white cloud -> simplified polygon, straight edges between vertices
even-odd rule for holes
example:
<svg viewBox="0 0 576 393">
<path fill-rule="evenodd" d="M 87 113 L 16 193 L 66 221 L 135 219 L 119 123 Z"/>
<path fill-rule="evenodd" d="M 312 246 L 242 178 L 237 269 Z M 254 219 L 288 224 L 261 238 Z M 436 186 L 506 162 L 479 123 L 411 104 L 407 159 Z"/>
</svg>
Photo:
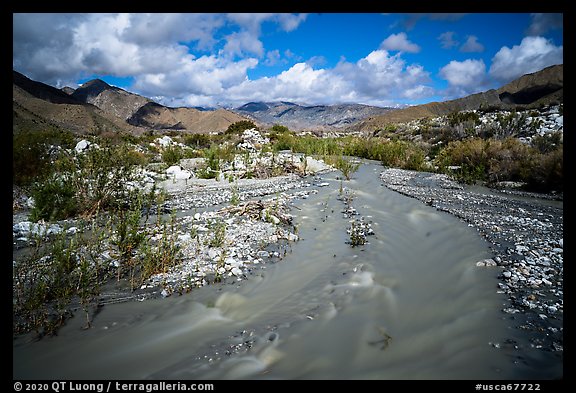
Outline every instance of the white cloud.
<svg viewBox="0 0 576 393">
<path fill-rule="evenodd" d="M 306 61 L 306 64 L 310 65 L 311 67 L 320 66 L 324 66 L 327 62 L 326 58 L 323 56 L 314 56 L 312 57 Z"/>
<path fill-rule="evenodd" d="M 273 66 L 279 63 L 280 61 L 280 53 L 278 49 L 275 50 L 269 51 L 268 51 L 266 55 L 266 59 L 263 63 L 267 66 Z"/>
<path fill-rule="evenodd" d="M 278 14 L 277 19 L 284 31 L 289 32 L 295 30 L 300 24 L 306 20 L 308 14 Z"/>
<path fill-rule="evenodd" d="M 456 34 L 456 33 L 452 31 L 448 31 L 439 35 L 437 38 L 441 43 L 441 47 L 444 49 L 451 49 L 451 48 L 459 45 L 458 41 L 453 38 Z"/>
<path fill-rule="evenodd" d="M 257 36 L 247 31 L 243 31 L 239 32 L 235 32 L 225 37 L 227 42 L 223 50 L 224 54 L 241 56 L 244 54 L 255 54 L 259 56 L 263 56 L 264 50 L 263 43 L 259 40 Z"/>
<path fill-rule="evenodd" d="M 528 35 L 536 36 L 544 34 L 553 29 L 563 29 L 563 14 L 559 13 L 532 13 L 531 16 L 531 23 L 527 31 Z"/>
<path fill-rule="evenodd" d="M 125 77 L 132 77 L 134 82 L 130 90 L 171 106 L 192 105 L 242 104 L 254 100 L 286 100 L 306 103 L 323 103 L 356 102 L 377 105 L 389 105 L 399 98 L 420 98 L 432 95 L 429 73 L 419 64 L 407 64 L 402 57 L 402 53 L 419 51 L 419 46 L 409 41 L 405 33 L 391 35 L 382 44 L 382 48 L 372 51 L 356 62 L 348 62 L 343 57 L 335 67 L 326 67 L 327 60 L 321 56 L 314 56 L 305 62 L 301 56 L 287 49 L 266 49 L 260 39 L 262 22 L 276 23 L 280 31 L 292 31 L 306 19 L 306 15 L 276 14 L 211 14 L 204 16 L 196 14 L 25 14 L 14 14 L 13 41 L 13 67 L 33 79 L 58 86 L 73 85 L 81 78 L 94 75 Z M 248 72 L 260 64 L 277 64 L 287 62 L 298 62 L 279 75 L 251 80 Z M 385 47 L 398 52 L 392 55 Z"/>
<path fill-rule="evenodd" d="M 477 36 L 472 35 L 468 35 L 467 38 L 466 42 L 460 47 L 460 51 L 463 52 L 483 52 L 484 50 L 484 46 L 476 40 L 478 40 Z"/>
<path fill-rule="evenodd" d="M 419 65 L 414 64 L 406 65 L 405 61 L 398 54 L 391 56 L 386 50 L 375 50 L 355 63 L 342 60 L 333 68 L 324 68 L 314 69 L 312 64 L 308 62 L 295 64 L 289 69 L 274 77 L 266 77 L 255 80 L 245 80 L 239 84 L 232 87 L 226 91 L 226 97 L 239 104 L 245 103 L 248 99 L 266 101 L 290 101 L 304 103 L 328 104 L 342 102 L 355 102 L 376 105 L 392 105 L 398 97 L 413 99 L 423 98 L 433 94 L 432 88 L 426 85 L 430 81 L 429 74 Z"/>
<path fill-rule="evenodd" d="M 440 76 L 449 82 L 451 86 L 468 87 L 479 83 L 477 82 L 485 77 L 486 67 L 483 60 L 468 59 L 463 61 L 452 61 L 440 69 Z"/>
<path fill-rule="evenodd" d="M 399 51 L 411 53 L 416 53 L 420 51 L 420 47 L 416 44 L 413 43 L 408 40 L 406 33 L 402 32 L 397 34 L 393 34 L 388 37 L 381 43 L 380 48 L 386 50 Z"/>
<path fill-rule="evenodd" d="M 234 62 L 211 55 L 184 62 L 178 68 L 166 73 L 144 74 L 135 78 L 134 89 L 142 94 L 149 96 L 154 95 L 183 99 L 190 95 L 217 95 L 224 94 L 227 89 L 247 79 L 247 70 L 255 67 L 258 63 L 257 59 L 249 58 Z"/>
<path fill-rule="evenodd" d="M 167 14 L 155 13 L 151 14 L 147 13 L 130 14 L 129 24 L 122 33 L 121 39 L 141 45 L 171 45 L 175 42 L 189 42 L 196 41 L 198 49 L 210 49 L 216 42 L 214 35 L 215 31 L 224 25 L 225 21 L 224 15 L 220 14 L 197 14 L 171 13 Z"/>
<path fill-rule="evenodd" d="M 228 20 L 232 21 L 242 27 L 242 28 L 252 32 L 259 32 L 261 24 L 266 21 L 271 21 L 279 24 L 283 31 L 289 32 L 295 30 L 300 24 L 306 20 L 308 14 L 294 14 L 286 13 L 282 14 L 274 13 L 231 13 L 226 15 Z"/>
<path fill-rule="evenodd" d="M 266 21 L 270 21 L 278 24 L 283 31 L 289 32 L 295 30 L 307 18 L 307 14 L 286 14 L 264 13 L 233 13 L 225 15 L 228 20 L 238 25 L 242 29 L 238 32 L 234 32 L 226 36 L 227 43 L 224 48 L 224 53 L 229 55 L 255 54 L 261 57 L 264 55 L 264 46 L 260 39 L 261 29 L 261 25 Z"/>
<path fill-rule="evenodd" d="M 494 55 L 489 72 L 491 76 L 503 82 L 508 82 L 525 74 L 538 71 L 548 66 L 563 63 L 563 46 L 556 46 L 550 41 L 542 37 L 531 37 L 526 37 L 521 41 L 520 45 L 516 45 L 511 48 L 504 46 Z"/>
<path fill-rule="evenodd" d="M 462 61 L 451 61 L 439 70 L 439 76 L 449 82 L 449 87 L 444 91 L 445 99 L 456 98 L 480 92 L 486 89 L 488 82 L 486 72 L 486 66 L 483 60 L 469 59 Z"/>
</svg>

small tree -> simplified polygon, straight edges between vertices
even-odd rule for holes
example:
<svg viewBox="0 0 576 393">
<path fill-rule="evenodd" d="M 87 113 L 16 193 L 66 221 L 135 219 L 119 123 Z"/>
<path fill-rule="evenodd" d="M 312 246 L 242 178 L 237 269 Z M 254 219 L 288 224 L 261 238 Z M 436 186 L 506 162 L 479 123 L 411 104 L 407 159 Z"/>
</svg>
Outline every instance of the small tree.
<svg viewBox="0 0 576 393">
<path fill-rule="evenodd" d="M 258 127 L 251 121 L 246 120 L 242 120 L 231 124 L 227 129 L 224 134 L 239 134 L 243 132 L 245 130 L 255 128 L 253 129 L 258 129 Z"/>
</svg>

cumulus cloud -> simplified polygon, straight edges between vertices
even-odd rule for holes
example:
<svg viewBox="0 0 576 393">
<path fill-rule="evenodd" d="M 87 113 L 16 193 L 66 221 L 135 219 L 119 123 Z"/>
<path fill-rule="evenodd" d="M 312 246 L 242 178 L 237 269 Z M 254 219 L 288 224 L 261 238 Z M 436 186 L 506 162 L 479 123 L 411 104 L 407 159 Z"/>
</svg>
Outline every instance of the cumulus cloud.
<svg viewBox="0 0 576 393">
<path fill-rule="evenodd" d="M 460 51 L 463 52 L 482 52 L 484 51 L 484 47 L 480 42 L 479 44 L 478 39 L 477 37 L 473 35 L 468 35 L 467 38 L 466 42 L 460 47 Z"/>
<path fill-rule="evenodd" d="M 276 23 L 281 31 L 292 31 L 306 19 L 306 15 L 286 14 L 150 14 L 143 13 L 129 14 L 101 14 L 13 14 L 13 67 L 34 79 L 55 85 L 59 84 L 74 85 L 77 79 L 95 74 L 108 75 L 121 77 L 130 76 L 141 79 L 146 75 L 168 74 L 172 70 L 177 70 L 184 64 L 193 61 L 195 56 L 190 53 L 191 48 L 213 52 L 216 45 L 222 45 L 222 56 L 261 57 L 267 52 L 259 38 L 261 24 L 265 21 Z M 225 25 L 230 33 L 222 37 L 217 33 Z"/>
<path fill-rule="evenodd" d="M 198 49 L 206 50 L 212 48 L 216 41 L 214 38 L 214 32 L 225 24 L 225 16 L 221 14 L 211 14 L 157 13 L 152 14 L 146 13 L 130 14 L 129 24 L 122 33 L 122 38 L 127 42 L 132 42 L 141 45 L 171 45 L 175 42 L 195 42 Z"/>
<path fill-rule="evenodd" d="M 418 45 L 413 43 L 408 40 L 406 33 L 402 32 L 397 34 L 393 34 L 386 38 L 381 44 L 381 49 L 406 52 L 411 53 L 416 53 L 420 51 L 420 47 Z"/>
<path fill-rule="evenodd" d="M 463 61 L 456 61 L 454 60 L 440 69 L 440 76 L 454 86 L 467 87 L 478 83 L 478 79 L 483 79 L 486 71 L 486 67 L 483 60 L 468 59 Z"/>
<path fill-rule="evenodd" d="M 439 73 L 440 77 L 448 81 L 449 87 L 444 94 L 450 97 L 459 97 L 479 92 L 484 90 L 487 82 L 486 73 L 486 66 L 483 60 L 468 59 L 463 61 L 450 61 L 448 64 L 441 68 Z"/>
<path fill-rule="evenodd" d="M 247 31 L 243 31 L 239 32 L 235 32 L 225 37 L 227 42 L 223 50 L 225 54 L 241 56 L 245 54 L 255 54 L 259 56 L 262 56 L 264 52 L 264 48 L 263 43 L 259 40 L 257 36 Z"/>
<path fill-rule="evenodd" d="M 563 28 L 563 14 L 559 13 L 532 13 L 531 16 L 531 23 L 526 32 L 528 36 L 529 35 L 536 36 L 541 35 L 546 33 L 550 30 Z"/>
<path fill-rule="evenodd" d="M 434 90 L 426 84 L 430 82 L 429 74 L 422 66 L 415 64 L 407 65 L 399 54 L 391 55 L 383 49 L 373 51 L 355 63 L 342 60 L 333 68 L 316 68 L 309 62 L 298 63 L 275 77 L 266 77 L 255 80 L 245 80 L 226 91 L 227 97 L 239 104 L 245 102 L 248 96 L 251 100 L 272 101 L 290 101 L 304 103 L 330 104 L 340 102 L 355 102 L 376 105 L 393 105 L 397 98 L 418 99 L 431 96 Z"/>
<path fill-rule="evenodd" d="M 306 19 L 306 15 L 278 14 L 212 14 L 199 16 L 195 14 L 14 14 L 13 41 L 13 67 L 31 78 L 59 87 L 67 85 L 74 86 L 79 79 L 93 75 L 123 77 L 131 77 L 134 82 L 130 90 L 151 98 L 162 104 L 173 106 L 242 104 L 249 100 L 286 100 L 307 103 L 324 103 L 355 102 L 376 105 L 392 105 L 399 99 L 420 99 L 433 95 L 429 73 L 420 64 L 407 64 L 401 55 L 419 51 L 421 47 L 409 41 L 406 33 L 392 34 L 379 47 L 353 63 L 342 58 L 335 67 L 326 67 L 327 61 L 321 56 L 312 56 L 305 63 L 301 56 L 287 49 L 265 48 L 260 38 L 262 22 L 275 23 L 279 30 L 287 32 L 296 28 Z M 260 64 L 272 65 L 287 62 L 297 62 L 279 75 L 251 80 L 248 72 Z"/>
<path fill-rule="evenodd" d="M 451 48 L 459 45 L 459 42 L 454 38 L 456 34 L 456 33 L 452 31 L 448 31 L 439 35 L 437 38 L 441 43 L 441 47 L 444 49 L 451 49 Z"/>
<path fill-rule="evenodd" d="M 552 65 L 563 63 L 563 46 L 556 46 L 551 41 L 539 36 L 537 37 L 530 36 L 524 38 L 519 45 L 516 45 L 511 48 L 504 46 L 494 55 L 489 72 L 492 77 L 503 82 L 508 82 L 525 74 L 535 72 Z"/>
<path fill-rule="evenodd" d="M 275 49 L 277 50 L 268 51 L 266 55 L 266 59 L 263 63 L 268 66 L 273 66 L 279 63 L 280 61 L 281 56 L 279 50 Z"/>
<path fill-rule="evenodd" d="M 260 39 L 261 29 L 262 22 L 270 21 L 278 24 L 283 31 L 289 32 L 294 30 L 307 18 L 307 14 L 286 14 L 264 13 L 232 13 L 226 15 L 229 21 L 233 22 L 240 26 L 241 30 L 226 36 L 227 43 L 224 48 L 224 53 L 231 55 L 236 55 L 240 56 L 245 53 L 254 54 L 262 57 L 264 53 L 264 46 Z"/>
</svg>

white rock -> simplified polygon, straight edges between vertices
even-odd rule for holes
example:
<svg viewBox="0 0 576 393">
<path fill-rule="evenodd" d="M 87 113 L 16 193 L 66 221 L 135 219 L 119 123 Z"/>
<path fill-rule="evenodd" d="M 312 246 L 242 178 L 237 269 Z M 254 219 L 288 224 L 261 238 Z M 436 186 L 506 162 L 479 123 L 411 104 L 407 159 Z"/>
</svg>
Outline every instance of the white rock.
<svg viewBox="0 0 576 393">
<path fill-rule="evenodd" d="M 295 234 L 291 233 L 290 232 L 287 236 L 287 240 L 290 241 L 291 241 L 295 242 L 299 240 L 299 236 Z"/>
<path fill-rule="evenodd" d="M 212 248 L 208 250 L 208 255 L 210 259 L 215 260 L 219 258 L 220 256 L 220 252 L 217 250 Z"/>
<path fill-rule="evenodd" d="M 28 197 L 25 204 L 26 204 L 27 207 L 31 209 L 34 208 L 35 204 L 35 201 L 33 197 Z"/>
<path fill-rule="evenodd" d="M 183 170 L 174 174 L 174 179 L 179 180 L 186 180 L 191 178 L 192 177 L 192 173 L 190 171 L 186 170 Z"/>
<path fill-rule="evenodd" d="M 82 140 L 78 142 L 75 147 L 75 151 L 78 153 L 81 153 L 88 149 L 90 145 L 90 142 L 86 140 Z"/>
<path fill-rule="evenodd" d="M 201 213 L 195 213 L 194 218 L 196 220 L 200 220 L 201 215 L 199 214 Z"/>
<path fill-rule="evenodd" d="M 236 276 L 241 276 L 243 274 L 242 270 L 237 267 L 233 267 L 235 268 L 232 268 L 231 272 Z"/>
<path fill-rule="evenodd" d="M 512 276 L 511 272 L 507 271 L 505 271 L 504 273 L 503 271 L 503 276 L 507 278 L 510 278 Z"/>
<path fill-rule="evenodd" d="M 167 170 L 166 168 L 166 174 L 171 175 L 173 175 L 177 173 L 182 171 L 182 168 L 178 165 L 172 165 L 174 166 L 170 166 Z"/>
<path fill-rule="evenodd" d="M 174 143 L 172 139 L 168 136 L 164 136 L 164 137 L 155 139 L 155 142 L 163 147 L 167 147 L 173 144 Z"/>
<path fill-rule="evenodd" d="M 178 235 L 178 240 L 182 242 L 192 241 L 191 240 L 191 235 L 189 234 L 182 234 Z"/>
<path fill-rule="evenodd" d="M 477 261 L 476 266 L 480 267 L 485 266 L 490 267 L 497 266 L 497 263 L 492 259 L 485 259 L 481 261 Z"/>
</svg>

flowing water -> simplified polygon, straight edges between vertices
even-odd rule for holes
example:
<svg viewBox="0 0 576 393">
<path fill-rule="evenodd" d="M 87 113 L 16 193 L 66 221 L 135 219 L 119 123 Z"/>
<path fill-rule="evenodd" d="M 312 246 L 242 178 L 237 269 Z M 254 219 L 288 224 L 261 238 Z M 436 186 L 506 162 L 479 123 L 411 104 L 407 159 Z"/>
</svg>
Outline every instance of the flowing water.
<svg viewBox="0 0 576 393">
<path fill-rule="evenodd" d="M 488 245 L 474 230 L 456 218 L 385 188 L 378 179 L 382 166 L 365 163 L 351 180 L 342 183 L 355 194 L 352 204 L 372 225 L 375 235 L 368 237 L 369 244 L 353 247 L 346 243 L 348 219 L 343 217 L 344 203 L 339 199 L 340 183 L 335 173 L 324 176 L 331 186 L 319 188 L 319 193 L 297 203 L 296 220 L 301 238 L 281 262 L 272 264 L 237 285 L 216 285 L 199 288 L 184 296 L 108 305 L 95 317 L 93 329 L 81 330 L 81 316 L 74 317 L 56 336 L 32 343 L 17 338 L 14 342 L 14 378 L 113 379 L 240 379 L 500 379 L 525 378 L 530 370 L 513 362 L 513 353 L 489 344 L 504 341 L 508 328 L 501 312 L 504 296 L 496 293 L 498 268 L 477 268 L 475 262 L 490 256 Z"/>
</svg>

